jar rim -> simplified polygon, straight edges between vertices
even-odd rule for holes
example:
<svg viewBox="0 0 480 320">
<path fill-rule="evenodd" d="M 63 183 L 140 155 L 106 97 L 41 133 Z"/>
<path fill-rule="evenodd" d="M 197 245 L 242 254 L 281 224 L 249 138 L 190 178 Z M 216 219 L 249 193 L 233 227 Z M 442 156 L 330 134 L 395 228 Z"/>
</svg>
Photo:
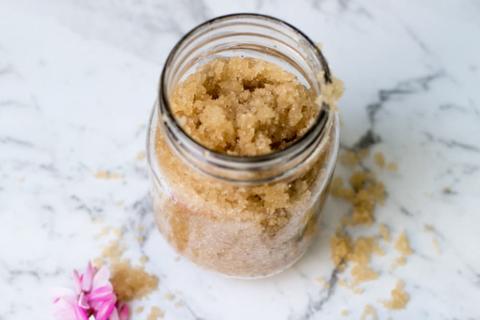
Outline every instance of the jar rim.
<svg viewBox="0 0 480 320">
<path fill-rule="evenodd" d="M 307 36 L 301 31 L 292 25 L 280 19 L 267 15 L 252 13 L 237 13 L 217 17 L 209 20 L 193 28 L 178 41 L 169 53 L 162 70 L 159 86 L 158 99 L 154 108 L 157 112 L 159 124 L 163 127 L 170 145 L 178 155 L 182 157 L 196 169 L 210 176 L 235 183 L 263 183 L 276 181 L 287 177 L 293 174 L 299 165 L 298 159 L 306 159 L 310 157 L 321 141 L 323 141 L 328 127 L 338 120 L 337 112 L 324 102 L 319 106 L 320 110 L 317 116 L 304 134 L 290 145 L 283 149 L 262 155 L 247 156 L 231 155 L 212 150 L 196 141 L 181 127 L 172 111 L 168 97 L 167 72 L 171 71 L 170 67 L 189 40 L 193 41 L 209 32 L 209 27 L 214 23 L 222 23 L 244 18 L 253 20 L 262 19 L 265 24 L 270 23 L 284 28 L 285 32 L 292 32 L 293 36 L 298 36 L 300 41 L 305 41 L 308 50 L 323 72 L 325 83 L 332 83 L 332 79 L 328 64 L 319 47 Z M 281 174 L 259 178 L 248 179 L 226 178 L 223 173 L 219 175 L 203 170 L 202 166 L 212 166 L 224 172 L 245 172 L 264 174 L 274 167 L 286 163 L 292 163 L 291 167 Z M 203 165 L 196 164 L 199 160 Z"/>
<path fill-rule="evenodd" d="M 309 45 L 313 48 L 315 53 L 321 64 L 323 70 L 326 83 L 331 83 L 331 74 L 326 60 L 321 51 L 307 35 L 293 25 L 278 18 L 267 15 L 254 13 L 235 13 L 216 17 L 199 24 L 183 36 L 175 45 L 170 52 L 163 67 L 160 79 L 159 87 L 159 99 L 162 103 L 158 103 L 159 114 L 166 114 L 172 129 L 183 138 L 185 138 L 202 154 L 206 153 L 220 160 L 241 163 L 264 163 L 287 155 L 293 152 L 300 146 L 308 142 L 314 136 L 319 134 L 318 128 L 323 129 L 327 121 L 328 115 L 323 106 L 320 106 L 321 110 L 314 122 L 300 138 L 290 145 L 283 149 L 262 155 L 246 156 L 230 155 L 216 151 L 202 145 L 189 136 L 176 120 L 171 109 L 169 100 L 166 93 L 166 72 L 169 65 L 174 58 L 176 52 L 184 42 L 188 40 L 196 32 L 213 23 L 234 18 L 249 17 L 259 18 L 282 24 L 296 33 L 306 40 Z"/>
</svg>

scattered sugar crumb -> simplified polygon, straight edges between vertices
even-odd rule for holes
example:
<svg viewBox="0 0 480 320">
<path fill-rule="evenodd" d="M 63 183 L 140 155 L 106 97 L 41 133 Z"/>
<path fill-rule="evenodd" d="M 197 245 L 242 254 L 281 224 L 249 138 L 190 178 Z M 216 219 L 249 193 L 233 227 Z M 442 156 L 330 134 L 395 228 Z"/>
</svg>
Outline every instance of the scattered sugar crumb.
<svg viewBox="0 0 480 320">
<path fill-rule="evenodd" d="M 377 242 L 374 237 L 360 237 L 355 240 L 352 247 L 352 252 L 348 255 L 348 260 L 354 263 L 351 272 L 355 285 L 363 282 L 373 280 L 378 278 L 378 273 L 373 270 L 369 265 L 370 260 L 373 253 L 380 255 L 384 255 L 383 250 L 379 247 Z"/>
<path fill-rule="evenodd" d="M 136 156 L 136 160 L 141 161 L 145 159 L 145 152 L 143 151 L 139 151 Z"/>
<path fill-rule="evenodd" d="M 412 254 L 413 252 L 413 250 L 411 249 L 409 241 L 406 235 L 405 231 L 403 231 L 399 236 L 395 244 L 395 249 L 400 252 L 403 256 L 408 256 Z"/>
<path fill-rule="evenodd" d="M 141 226 L 138 226 L 137 231 L 141 233 L 142 232 L 146 229 L 145 228 L 143 225 L 139 225 Z"/>
<path fill-rule="evenodd" d="M 374 160 L 376 165 L 379 167 L 383 169 L 384 168 L 386 164 L 384 154 L 381 152 L 376 152 L 374 155 Z"/>
<path fill-rule="evenodd" d="M 144 306 L 139 306 L 135 308 L 135 313 L 139 314 L 143 312 L 144 310 Z"/>
<path fill-rule="evenodd" d="M 363 294 L 365 290 L 365 289 L 359 287 L 353 286 L 352 285 L 351 289 L 353 292 L 354 293 L 358 295 Z"/>
<path fill-rule="evenodd" d="M 427 232 L 433 232 L 435 231 L 435 227 L 433 225 L 429 224 L 424 224 L 424 230 Z"/>
<path fill-rule="evenodd" d="M 123 178 L 123 176 L 121 174 L 106 170 L 100 170 L 95 173 L 95 177 L 98 179 L 110 180 L 114 180 Z"/>
<path fill-rule="evenodd" d="M 430 224 L 425 224 L 424 227 L 424 231 L 432 234 L 432 243 L 435 251 L 439 256 L 441 253 L 441 251 L 439 242 L 435 236 L 436 236 L 436 230 L 434 226 Z"/>
<path fill-rule="evenodd" d="M 457 193 L 450 187 L 446 187 L 444 188 L 443 188 L 442 192 L 447 195 L 451 195 Z"/>
<path fill-rule="evenodd" d="M 373 320 L 377 320 L 378 318 L 377 312 L 375 308 L 372 305 L 368 304 L 364 307 L 364 308 L 363 312 L 361 316 L 361 320 L 366 320 L 368 319 Z"/>
<path fill-rule="evenodd" d="M 392 271 L 397 268 L 405 265 L 407 260 L 406 261 L 406 256 L 400 256 L 395 259 L 391 265 L 390 270 L 391 271 Z"/>
<path fill-rule="evenodd" d="M 409 301 L 409 295 L 404 291 L 405 284 L 402 280 L 398 280 L 395 288 L 391 290 L 391 295 L 390 300 L 384 301 L 383 303 L 386 308 L 396 310 L 405 308 Z"/>
<path fill-rule="evenodd" d="M 388 226 L 384 224 L 380 224 L 379 227 L 379 231 L 380 235 L 384 241 L 389 242 L 391 240 L 390 231 Z"/>
<path fill-rule="evenodd" d="M 388 163 L 386 167 L 388 171 L 392 172 L 396 172 L 398 170 L 398 166 L 395 162 L 391 162 L 389 163 Z"/>
<path fill-rule="evenodd" d="M 103 257 L 98 257 L 93 259 L 92 263 L 94 267 L 99 268 L 104 265 L 104 261 Z"/>
<path fill-rule="evenodd" d="M 145 265 L 149 260 L 149 259 L 146 255 L 142 255 L 140 258 L 140 260 L 139 260 L 141 265 Z"/>
<path fill-rule="evenodd" d="M 342 165 L 349 167 L 354 167 L 358 165 L 364 158 L 368 156 L 370 150 L 366 149 L 361 149 L 357 151 L 346 150 L 341 153 L 339 157 L 339 160 Z"/>
<path fill-rule="evenodd" d="M 175 295 L 173 293 L 169 292 L 167 292 L 166 294 L 165 292 L 164 298 L 170 301 L 173 301 L 175 299 Z"/>
<path fill-rule="evenodd" d="M 326 289 L 330 288 L 330 283 L 323 277 L 318 277 L 316 280 L 322 287 Z"/>
<path fill-rule="evenodd" d="M 143 244 L 145 241 L 145 237 L 143 236 L 137 236 L 137 241 L 139 244 Z"/>
<path fill-rule="evenodd" d="M 124 247 L 122 246 L 118 240 L 114 240 L 102 250 L 101 256 L 104 260 L 107 259 L 112 262 L 116 262 L 119 261 L 122 256 L 124 251 Z"/>
<path fill-rule="evenodd" d="M 98 239 L 105 236 L 111 231 L 111 227 L 107 226 L 103 227 L 100 231 L 95 237 L 97 239 Z"/>
<path fill-rule="evenodd" d="M 353 206 L 352 214 L 348 223 L 350 225 L 371 225 L 374 221 L 374 211 L 377 203 L 383 204 L 385 197 L 385 189 L 383 183 L 377 180 L 372 173 L 362 170 L 364 171 L 355 171 L 349 179 L 350 187 L 345 187 L 341 178 L 337 177 L 332 181 L 331 192 L 334 197 L 342 198 L 348 202 Z"/>
<path fill-rule="evenodd" d="M 341 164 L 348 167 L 352 167 L 357 165 L 360 161 L 361 160 L 355 152 L 346 150 L 348 151 L 344 151 L 339 157 L 339 160 Z"/>
<path fill-rule="evenodd" d="M 441 251 L 439 243 L 437 239 L 436 238 L 432 238 L 432 243 L 435 251 L 439 256 L 441 253 Z"/>
<path fill-rule="evenodd" d="M 114 263 L 111 268 L 111 281 L 118 298 L 122 301 L 129 301 L 143 297 L 158 287 L 158 279 L 156 276 L 149 274 L 139 267 L 133 267 L 128 260 L 126 261 Z"/>
<path fill-rule="evenodd" d="M 349 315 L 349 310 L 347 309 L 342 309 L 340 313 L 341 315 L 341 316 L 345 317 Z"/>
<path fill-rule="evenodd" d="M 360 283 L 377 279 L 380 275 L 370 267 L 371 266 L 360 264 L 356 264 L 358 265 L 353 266 L 351 272 L 352 275 L 354 280 L 354 285 L 356 285 Z"/>
<path fill-rule="evenodd" d="M 180 308 L 184 306 L 185 305 L 183 301 L 178 301 L 173 305 L 177 308 Z"/>
<path fill-rule="evenodd" d="M 360 287 L 359 288 L 356 284 L 348 282 L 344 279 L 338 279 L 337 283 L 338 285 L 338 286 L 351 290 L 353 293 L 358 295 L 363 293 L 364 291 L 364 289 Z"/>
<path fill-rule="evenodd" d="M 147 318 L 147 320 L 156 320 L 164 317 L 164 312 L 158 307 L 155 306 L 150 309 L 150 312 Z"/>
<path fill-rule="evenodd" d="M 342 271 L 348 262 L 353 264 L 351 271 L 354 285 L 356 285 L 362 282 L 373 280 L 379 277 L 378 273 L 371 268 L 369 264 L 372 254 L 383 255 L 384 253 L 374 237 L 360 237 L 352 242 L 351 238 L 345 233 L 341 232 L 337 232 L 331 239 L 330 245 L 331 249 L 331 258 L 335 265 Z"/>
<path fill-rule="evenodd" d="M 331 194 L 335 197 L 343 199 L 351 203 L 353 202 L 355 194 L 351 188 L 345 187 L 342 178 L 338 177 L 334 177 L 330 186 Z"/>
<path fill-rule="evenodd" d="M 336 267 L 341 267 L 345 263 L 348 256 L 352 250 L 351 240 L 348 234 L 342 232 L 338 232 L 331 238 L 330 242 L 331 254 L 331 258 Z"/>
<path fill-rule="evenodd" d="M 115 237 L 120 238 L 123 236 L 123 230 L 120 228 L 113 228 L 112 232 Z"/>
</svg>

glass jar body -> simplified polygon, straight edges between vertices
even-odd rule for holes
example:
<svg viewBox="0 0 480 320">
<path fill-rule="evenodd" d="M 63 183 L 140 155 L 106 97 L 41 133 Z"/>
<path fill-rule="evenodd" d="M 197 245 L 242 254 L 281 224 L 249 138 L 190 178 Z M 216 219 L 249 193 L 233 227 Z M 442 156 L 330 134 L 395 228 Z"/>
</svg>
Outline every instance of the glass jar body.
<svg viewBox="0 0 480 320">
<path fill-rule="evenodd" d="M 156 177 L 152 179 L 153 185 L 152 194 L 155 218 L 159 230 L 175 249 L 195 263 L 206 268 L 230 276 L 245 278 L 265 277 L 280 272 L 295 263 L 304 254 L 317 232 L 317 220 L 327 196 L 338 146 L 338 117 L 334 118 L 326 134 L 326 142 L 308 169 L 304 168 L 303 173 L 291 179 L 264 185 L 240 186 L 209 177 L 192 168 L 178 157 L 166 141 L 165 131 L 158 119 L 158 108 L 154 108 L 150 126 L 149 153 L 155 163 Z"/>
<path fill-rule="evenodd" d="M 311 41 L 289 25 L 267 17 L 251 15 L 240 15 L 210 22 L 184 38 L 171 55 L 162 74 L 160 96 L 153 110 L 149 125 L 147 151 L 153 183 L 152 193 L 155 217 L 159 230 L 177 251 L 202 267 L 230 276 L 244 278 L 264 277 L 280 272 L 293 264 L 303 255 L 314 238 L 317 230 L 317 219 L 327 196 L 327 191 L 333 172 L 339 144 L 339 123 L 337 114 L 332 108 L 323 124 L 318 121 L 313 124 L 314 129 L 307 138 L 293 144 L 283 151 L 272 155 L 268 161 L 253 159 L 224 159 L 206 150 L 197 152 L 201 147 L 184 134 L 169 111 L 168 94 L 175 85 L 196 66 L 217 57 L 247 56 L 269 60 L 292 71 L 302 82 L 320 95 L 320 76 L 329 73 L 323 58 Z"/>
</svg>

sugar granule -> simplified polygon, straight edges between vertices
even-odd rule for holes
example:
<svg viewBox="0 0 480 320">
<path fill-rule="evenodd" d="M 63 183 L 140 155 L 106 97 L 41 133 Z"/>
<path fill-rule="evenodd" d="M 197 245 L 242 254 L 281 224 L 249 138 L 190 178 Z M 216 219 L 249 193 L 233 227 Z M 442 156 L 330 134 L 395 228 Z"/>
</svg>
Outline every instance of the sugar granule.
<svg viewBox="0 0 480 320">
<path fill-rule="evenodd" d="M 398 280 L 395 288 L 391 290 L 391 295 L 390 300 L 384 301 L 383 303 L 386 308 L 391 309 L 397 310 L 400 309 L 404 309 L 405 307 L 408 303 L 410 298 L 408 294 L 404 291 L 405 284 L 402 280 Z"/>
<path fill-rule="evenodd" d="M 150 312 L 147 318 L 147 320 L 156 320 L 164 317 L 164 312 L 158 307 L 155 306 L 150 309 Z"/>
<path fill-rule="evenodd" d="M 133 267 L 129 261 L 121 261 L 113 264 L 111 270 L 111 281 L 118 298 L 123 301 L 129 301 L 143 297 L 158 287 L 158 277 L 149 274 L 139 267 Z"/>
</svg>

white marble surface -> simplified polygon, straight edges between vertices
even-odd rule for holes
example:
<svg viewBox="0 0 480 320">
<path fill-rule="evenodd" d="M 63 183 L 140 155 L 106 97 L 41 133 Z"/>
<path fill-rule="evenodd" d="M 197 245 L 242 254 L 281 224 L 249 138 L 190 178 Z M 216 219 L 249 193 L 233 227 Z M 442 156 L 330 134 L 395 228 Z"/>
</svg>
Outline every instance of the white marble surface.
<svg viewBox="0 0 480 320">
<path fill-rule="evenodd" d="M 128 256 L 135 260 L 144 253 L 151 257 L 146 268 L 160 277 L 159 290 L 135 305 L 158 306 L 165 311 L 167 319 L 338 319 L 343 308 L 350 310 L 349 318 L 358 319 L 365 305 L 371 303 L 383 319 L 480 319 L 480 4 L 479 0 L 463 1 L 361 1 L 357 0 L 259 1 L 75 0 L 0 0 L 0 320 L 50 319 L 48 287 L 69 284 L 70 270 L 83 267 L 88 259 L 95 257 L 109 239 L 95 237 L 105 225 L 124 229 Z M 380 280 L 363 284 L 365 292 L 359 295 L 337 285 L 327 289 L 317 283 L 316 278 L 336 279 L 329 257 L 328 240 L 347 206 L 330 198 L 322 222 L 323 233 L 303 260 L 288 271 L 269 279 L 250 281 L 225 279 L 198 269 L 174 254 L 153 227 L 145 160 L 135 159 L 145 144 L 145 124 L 156 93 L 157 79 L 167 53 L 178 38 L 196 24 L 210 17 L 238 11 L 256 11 L 281 17 L 301 28 L 314 39 L 323 43 L 325 53 L 334 72 L 345 81 L 346 92 L 341 104 L 343 122 L 342 145 L 352 146 L 369 130 L 381 139 L 372 147 L 400 164 L 398 173 L 379 172 L 389 194 L 384 206 L 378 209 L 377 218 L 391 227 L 393 234 L 406 230 L 415 252 L 404 267 L 389 272 L 389 262 L 395 254 L 392 248 L 385 257 L 373 259 L 373 267 L 381 273 Z M 379 302 L 387 297 L 397 278 L 404 279 L 412 299 L 405 310 L 390 312 Z M 101 180 L 94 178 L 97 170 L 111 170 L 122 175 L 123 179 Z M 144 245 L 137 243 L 138 226 L 146 226 Z M 433 234 L 424 231 L 424 224 L 432 224 L 437 231 Z M 167 291 L 176 294 L 173 302 L 163 297 Z M 439 243 L 439 253 L 432 242 L 433 237 Z M 146 319 L 145 312 L 132 319 Z M 361 229 L 353 232 L 371 232 L 375 229 Z"/>
</svg>

